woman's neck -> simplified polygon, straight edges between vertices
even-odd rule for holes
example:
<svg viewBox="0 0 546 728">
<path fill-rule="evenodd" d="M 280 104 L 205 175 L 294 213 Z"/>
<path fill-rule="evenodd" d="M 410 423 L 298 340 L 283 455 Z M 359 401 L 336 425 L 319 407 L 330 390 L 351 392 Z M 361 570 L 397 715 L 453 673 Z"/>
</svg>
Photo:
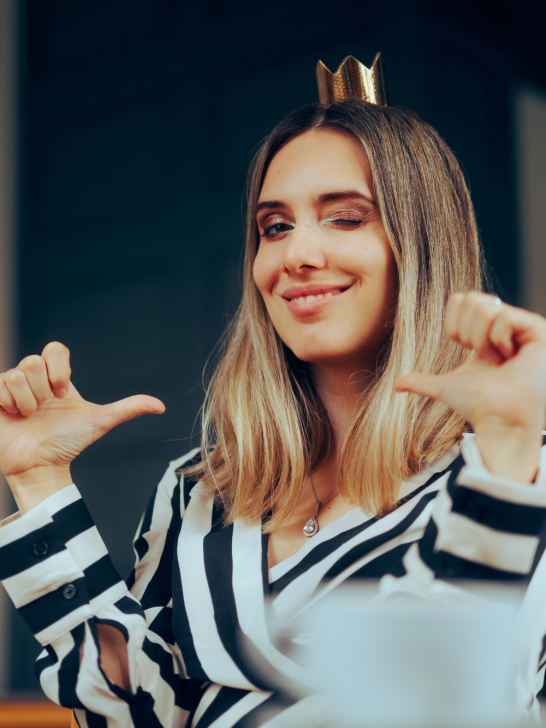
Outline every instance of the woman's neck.
<svg viewBox="0 0 546 728">
<path fill-rule="evenodd" d="M 354 412 L 354 408 L 363 393 L 371 383 L 372 377 L 371 373 L 362 369 L 358 369 L 353 365 L 312 364 L 311 366 L 316 390 L 327 413 L 333 432 L 336 453 Z"/>
</svg>

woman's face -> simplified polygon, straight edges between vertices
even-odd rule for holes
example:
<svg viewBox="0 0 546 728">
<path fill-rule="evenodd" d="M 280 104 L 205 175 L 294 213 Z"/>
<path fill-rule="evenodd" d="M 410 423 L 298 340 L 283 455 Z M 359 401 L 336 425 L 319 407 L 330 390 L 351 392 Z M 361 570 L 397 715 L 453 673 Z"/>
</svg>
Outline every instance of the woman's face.
<svg viewBox="0 0 546 728">
<path fill-rule="evenodd" d="M 260 242 L 253 269 L 254 279 L 263 298 L 274 327 L 283 341 L 300 360 L 313 363 L 345 363 L 361 368 L 373 367 L 379 351 L 389 336 L 389 321 L 395 305 L 397 294 L 395 263 L 374 198 L 371 173 L 364 149 L 352 136 L 335 130 L 309 131 L 287 143 L 271 161 L 260 194 L 257 214 Z"/>
</svg>

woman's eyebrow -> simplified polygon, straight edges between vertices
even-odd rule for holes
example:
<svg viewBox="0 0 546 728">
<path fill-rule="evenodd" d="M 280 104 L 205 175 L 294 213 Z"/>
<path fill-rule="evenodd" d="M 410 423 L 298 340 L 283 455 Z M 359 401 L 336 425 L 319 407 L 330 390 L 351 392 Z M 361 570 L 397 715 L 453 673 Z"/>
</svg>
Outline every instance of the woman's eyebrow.
<svg viewBox="0 0 546 728">
<path fill-rule="evenodd" d="M 318 203 L 323 204 L 327 202 L 335 201 L 344 199 L 355 198 L 364 200 L 372 204 L 376 204 L 373 199 L 357 190 L 341 190 L 322 194 L 318 196 Z"/>
<path fill-rule="evenodd" d="M 272 200 L 268 201 L 263 201 L 258 203 L 256 207 L 256 213 L 257 213 L 264 209 L 276 209 L 282 207 L 287 207 L 286 203 L 278 200 Z"/>
<path fill-rule="evenodd" d="M 341 190 L 322 194 L 318 196 L 317 200 L 319 204 L 345 199 L 361 199 L 367 202 L 375 205 L 376 204 L 373 199 L 357 190 Z M 258 213 L 262 210 L 267 209 L 276 209 L 286 207 L 288 206 L 285 202 L 278 200 L 267 200 L 258 203 L 256 207 L 256 213 Z"/>
</svg>

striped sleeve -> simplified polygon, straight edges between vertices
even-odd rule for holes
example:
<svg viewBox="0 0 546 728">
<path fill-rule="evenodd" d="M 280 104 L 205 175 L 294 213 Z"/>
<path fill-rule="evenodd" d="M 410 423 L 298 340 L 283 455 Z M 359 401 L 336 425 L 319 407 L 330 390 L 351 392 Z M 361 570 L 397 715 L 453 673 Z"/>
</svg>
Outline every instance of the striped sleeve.
<svg viewBox="0 0 546 728">
<path fill-rule="evenodd" d="M 541 465 L 535 484 L 525 484 L 494 476 L 484 466 L 473 438 L 465 438 L 460 457 L 454 462 L 445 488 L 441 489 L 436 499 L 431 519 L 419 544 L 419 552 L 424 563 L 440 578 L 505 579 L 528 579 L 535 568 L 544 546 L 543 533 L 546 521 L 546 447 L 541 454 Z"/>
<path fill-rule="evenodd" d="M 0 579 L 13 602 L 42 646 L 49 644 L 103 608 L 115 602 L 127 593 L 127 588 L 114 568 L 105 546 L 75 485 L 71 485 L 51 496 L 39 506 L 20 517 L 9 522 L 0 531 Z"/>
<path fill-rule="evenodd" d="M 172 462 L 158 486 L 140 523 L 135 543 L 137 563 L 128 585 L 120 579 L 111 562 L 106 549 L 76 487 L 70 485 L 21 517 L 9 519 L 0 530 L 0 576 L 8 593 L 38 639 L 45 648 L 37 660 L 36 669 L 45 694 L 56 703 L 74 709 L 80 726 L 102 726 L 110 728 L 133 728 L 144 725 L 159 728 L 182 728 L 201 697 L 201 682 L 187 677 L 183 660 L 174 638 L 171 624 L 172 600 L 170 590 L 173 553 L 184 510 L 184 499 L 179 498 L 184 479 L 176 472 L 195 452 Z M 131 689 L 127 691 L 112 683 L 102 668 L 97 626 L 104 623 L 118 629 L 127 645 Z"/>
</svg>

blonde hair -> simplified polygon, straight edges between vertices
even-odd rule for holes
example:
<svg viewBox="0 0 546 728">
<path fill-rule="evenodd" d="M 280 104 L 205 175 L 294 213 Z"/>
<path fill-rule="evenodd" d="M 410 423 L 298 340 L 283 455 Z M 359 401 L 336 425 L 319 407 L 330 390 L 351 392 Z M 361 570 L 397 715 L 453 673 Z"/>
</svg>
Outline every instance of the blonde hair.
<svg viewBox="0 0 546 728">
<path fill-rule="evenodd" d="M 319 467 L 332 449 L 329 421 L 315 390 L 308 365 L 298 360 L 280 339 L 271 322 L 251 273 L 259 242 L 255 211 L 265 173 L 272 158 L 289 140 L 310 130 L 336 129 L 351 135 L 362 143 L 371 167 L 376 200 L 397 266 L 398 300 L 388 347 L 379 358 L 375 378 L 360 398 L 339 451 L 338 466 L 341 495 L 371 514 L 382 516 L 395 507 L 401 482 L 446 452 L 462 436 L 464 421 L 444 404 L 413 395 L 394 393 L 394 381 L 408 372 L 445 373 L 457 367 L 468 357 L 464 349 L 447 338 L 442 327 L 446 300 L 453 291 L 481 290 L 481 252 L 472 204 L 462 173 L 454 156 L 435 130 L 410 111 L 394 107 L 381 107 L 355 99 L 329 105 L 310 105 L 293 112 L 266 137 L 252 162 L 247 183 L 247 229 L 243 294 L 239 309 L 223 340 L 221 358 L 207 390 L 202 417 L 202 461 L 186 471 L 198 475 L 223 503 L 226 523 L 239 519 L 264 522 L 264 531 L 271 532 L 292 513 L 307 475 Z"/>
</svg>

